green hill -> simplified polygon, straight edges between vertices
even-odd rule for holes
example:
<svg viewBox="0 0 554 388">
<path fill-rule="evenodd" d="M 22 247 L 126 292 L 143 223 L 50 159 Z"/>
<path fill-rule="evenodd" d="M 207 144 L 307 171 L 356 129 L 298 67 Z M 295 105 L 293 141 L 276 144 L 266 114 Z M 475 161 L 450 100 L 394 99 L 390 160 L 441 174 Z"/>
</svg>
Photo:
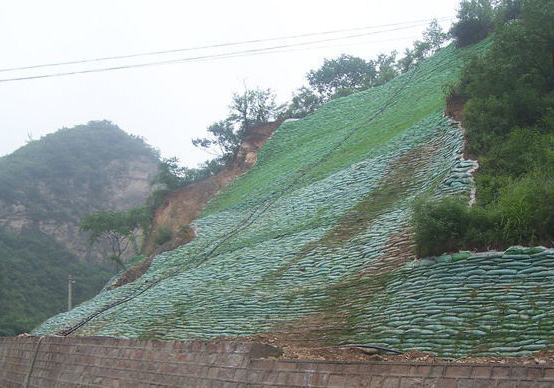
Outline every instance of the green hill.
<svg viewBox="0 0 554 388">
<path fill-rule="evenodd" d="M 159 155 L 140 139 L 130 136 L 116 126 L 106 121 L 98 121 L 70 128 L 65 128 L 30 143 L 0 160 L 0 335 L 11 335 L 30 330 L 45 318 L 66 309 L 67 277 L 71 273 L 77 280 L 75 287 L 75 302 L 81 302 L 96 294 L 115 271 L 100 260 L 104 254 L 103 248 L 91 250 L 86 241 L 86 236 L 78 231 L 79 220 L 85 214 L 103 208 L 125 208 L 142 202 L 148 193 L 148 179 L 156 170 Z"/>
<path fill-rule="evenodd" d="M 68 313 L 57 315 L 40 326 L 34 334 L 104 335 L 137 338 L 182 339 L 274 333 L 280 338 L 326 344 L 367 343 L 404 350 L 413 348 L 450 356 L 503 354 L 518 355 L 552 346 L 554 311 L 550 288 L 554 277 L 554 252 L 541 249 L 482 254 L 462 254 L 419 260 L 415 257 L 411 223 L 413 202 L 422 197 L 438 198 L 457 194 L 468 197 L 474 186 L 472 174 L 478 164 L 463 157 L 464 135 L 458 125 L 442 115 L 446 105 L 442 86 L 455 82 L 468 55 L 484 51 L 488 41 L 462 50 L 449 46 L 411 71 L 380 87 L 332 101 L 302 120 L 284 123 L 260 151 L 257 164 L 216 196 L 193 224 L 197 235 L 192 242 L 155 257 L 148 271 L 136 281 L 112 290 L 106 290 Z"/>
<path fill-rule="evenodd" d="M 480 45 L 458 51 L 452 46 L 444 49 L 417 68 L 380 87 L 331 101 L 315 113 L 301 120 L 283 124 L 261 150 L 255 167 L 236 180 L 214 198 L 194 225 L 198 236 L 192 242 L 155 258 L 148 272 L 135 282 L 101 294 L 71 311 L 50 319 L 37 330 L 36 334 L 55 333 L 85 321 L 75 334 L 152 338 L 185 338 L 251 334 L 277 330 L 284 325 L 323 319 L 330 303 L 337 309 L 336 325 L 344 328 L 344 334 L 363 332 L 342 322 L 341 306 L 349 305 L 352 295 L 347 293 L 338 298 L 328 295 L 338 284 L 360 276 L 373 276 L 365 270 L 373 266 L 390 272 L 414 257 L 391 258 L 386 255 L 397 239 L 402 243 L 409 240 L 410 203 L 421 195 L 442 195 L 448 193 L 469 193 L 473 163 L 462 159 L 463 134 L 457 125 L 444 118 L 445 99 L 442 86 L 455 81 L 467 55 L 482 49 Z M 319 336 L 330 342 L 344 340 L 344 336 Z"/>
<path fill-rule="evenodd" d="M 67 310 L 67 285 L 68 273 L 77 279 L 75 287 L 74 302 L 78 303 L 87 299 L 98 293 L 102 286 L 113 273 L 113 269 L 104 264 L 79 262 L 78 258 L 49 236 L 37 230 L 27 230 L 21 233 L 14 233 L 3 228 L 0 231 L 0 261 L 2 268 L 0 272 L 0 336 L 10 336 L 29 331 L 39 323 L 53 314 Z"/>
<path fill-rule="evenodd" d="M 258 163 L 215 196 L 192 225 L 197 235 L 190 243 L 155 257 L 144 275 L 129 284 L 103 292 L 69 312 L 52 317 L 37 329 L 35 334 L 100 335 L 137 338 L 184 339 L 269 334 L 273 342 L 319 348 L 324 345 L 365 344 L 395 349 L 429 351 L 444 357 L 483 356 L 518 356 L 554 347 L 554 249 L 513 247 L 509 244 L 551 244 L 554 233 L 553 113 L 554 61 L 551 1 L 527 0 L 515 2 L 462 1 L 451 33 L 459 47 L 490 37 L 475 45 L 462 48 L 447 47 L 387 84 L 327 103 L 312 115 L 280 126 L 258 154 Z M 463 120 L 464 129 L 443 115 L 445 110 Z M 407 62 L 422 43 L 417 41 L 401 62 Z M 488 251 L 445 254 L 462 248 Z M 147 268 L 148 260 L 133 273 Z"/>
</svg>

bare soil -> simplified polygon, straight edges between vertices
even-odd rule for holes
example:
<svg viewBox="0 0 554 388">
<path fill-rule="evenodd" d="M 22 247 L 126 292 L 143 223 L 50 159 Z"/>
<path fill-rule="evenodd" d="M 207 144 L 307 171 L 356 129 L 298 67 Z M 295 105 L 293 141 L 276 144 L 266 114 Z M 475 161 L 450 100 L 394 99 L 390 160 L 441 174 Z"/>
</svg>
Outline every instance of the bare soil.
<svg viewBox="0 0 554 388">
<path fill-rule="evenodd" d="M 462 122 L 463 118 L 463 112 L 465 105 L 467 101 L 466 99 L 457 95 L 451 95 L 446 98 L 446 105 L 445 114 L 449 117 L 455 120 L 455 121 Z"/>
<path fill-rule="evenodd" d="M 447 359 L 439 357 L 431 353 L 414 350 L 407 351 L 402 354 L 392 354 L 381 351 L 371 353 L 373 349 L 354 347 L 325 346 L 315 342 L 303 342 L 287 340 L 283 340 L 273 334 L 259 334 L 261 335 L 238 337 L 224 337 L 216 338 L 217 341 L 237 341 L 262 343 L 277 346 L 283 349 L 283 353 L 280 359 L 321 360 L 351 362 L 385 361 L 396 362 L 425 362 L 448 363 L 502 364 L 507 365 L 554 365 L 554 350 L 544 350 L 532 355 L 524 357 L 467 357 L 456 359 Z"/>
<path fill-rule="evenodd" d="M 152 228 L 145 250 L 146 254 L 154 254 L 173 249 L 177 246 L 182 245 L 183 229 L 198 217 L 203 209 L 214 196 L 238 176 L 246 172 L 256 163 L 258 151 L 270 137 L 281 122 L 275 122 L 252 129 L 250 134 L 245 137 L 233 161 L 216 175 L 205 180 L 191 184 L 168 195 L 164 202 L 156 211 L 153 219 Z M 159 250 L 154 241 L 157 230 L 162 226 L 170 228 L 174 237 L 170 244 L 164 244 Z M 189 238 L 183 240 L 189 242 Z"/>
</svg>

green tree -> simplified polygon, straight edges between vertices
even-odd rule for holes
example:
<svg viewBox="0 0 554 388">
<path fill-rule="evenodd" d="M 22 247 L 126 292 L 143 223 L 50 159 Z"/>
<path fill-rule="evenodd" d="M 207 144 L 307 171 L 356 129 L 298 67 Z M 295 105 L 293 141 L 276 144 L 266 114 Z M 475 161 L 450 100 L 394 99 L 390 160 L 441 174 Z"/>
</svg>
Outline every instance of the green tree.
<svg viewBox="0 0 554 388">
<path fill-rule="evenodd" d="M 153 186 L 158 185 L 162 185 L 164 190 L 172 191 L 184 185 L 187 179 L 187 168 L 179 166 L 179 160 L 175 157 L 163 159 L 158 165 L 158 171 L 150 183 Z"/>
<path fill-rule="evenodd" d="M 453 24 L 450 33 L 456 41 L 458 47 L 463 47 L 480 41 L 486 37 L 493 28 L 494 12 L 492 0 L 462 0 L 457 13 L 457 22 Z"/>
<path fill-rule="evenodd" d="M 523 0 L 502 0 L 497 6 L 495 10 L 495 25 L 501 25 L 512 20 L 516 20 L 520 18 L 522 10 L 523 4 Z"/>
<path fill-rule="evenodd" d="M 282 107 L 277 105 L 275 101 L 276 95 L 271 89 L 249 89 L 245 87 L 243 94 L 233 93 L 232 102 L 230 106 L 230 113 L 227 119 L 216 124 L 227 122 L 235 124 L 239 127 L 237 132 L 239 137 L 253 127 L 269 122 L 274 119 L 280 114 Z M 222 132 L 222 136 L 227 136 L 227 132 Z"/>
<path fill-rule="evenodd" d="M 85 232 L 89 232 L 89 242 L 91 245 L 101 240 L 108 242 L 113 253 L 107 258 L 114 261 L 118 267 L 124 269 L 125 267 L 121 257 L 127 250 L 130 244 L 134 246 L 136 254 L 136 244 L 135 233 L 139 228 L 144 227 L 148 220 L 143 208 L 134 208 L 127 211 L 103 210 L 89 214 L 83 217 L 80 224 L 80 231 Z"/>
<path fill-rule="evenodd" d="M 207 128 L 208 136 L 204 138 L 197 138 L 192 140 L 192 144 L 197 147 L 205 150 L 209 153 L 217 157 L 222 157 L 227 158 L 234 155 L 240 145 L 241 135 L 244 131 L 241 127 L 245 125 L 249 126 L 252 122 L 249 116 L 248 109 L 245 108 L 246 118 L 238 118 L 237 114 L 236 120 L 240 121 L 241 129 L 235 131 L 232 120 L 230 118 L 213 123 Z M 246 106 L 245 104 L 240 106 Z"/>
<path fill-rule="evenodd" d="M 307 87 L 303 86 L 296 91 L 293 95 L 293 97 L 287 108 L 287 110 L 283 113 L 282 118 L 301 118 L 308 115 L 312 113 L 323 104 L 324 100 L 322 97 L 317 94 L 311 89 Z"/>
<path fill-rule="evenodd" d="M 401 73 L 406 72 L 414 68 L 423 60 L 439 50 L 447 39 L 447 35 L 441 28 L 436 19 L 433 19 L 423 34 L 423 40 L 416 40 L 413 45 L 413 49 L 406 49 L 403 57 L 398 61 L 397 66 Z"/>
<path fill-rule="evenodd" d="M 204 138 L 197 138 L 192 140 L 193 145 L 204 150 L 217 157 L 213 160 L 205 163 L 201 169 L 214 171 L 231 160 L 235 155 L 243 139 L 248 133 L 251 128 L 274 120 L 281 115 L 284 108 L 283 106 L 278 106 L 275 101 L 276 95 L 271 89 L 248 89 L 246 87 L 242 94 L 234 93 L 230 107 L 229 116 L 225 119 L 211 124 L 208 128 L 208 136 Z"/>
<path fill-rule="evenodd" d="M 423 34 L 423 41 L 427 43 L 432 54 L 433 54 L 439 50 L 447 39 L 447 34 L 444 32 L 436 19 L 433 19 L 429 25 L 426 29 Z"/>
<path fill-rule="evenodd" d="M 397 52 L 393 51 L 390 55 L 384 54 L 380 54 L 374 62 L 373 60 L 373 66 L 378 69 L 377 76 L 372 86 L 377 86 L 382 85 L 396 77 L 398 75 L 398 71 L 396 69 L 396 60 Z"/>
<path fill-rule="evenodd" d="M 543 79 L 547 92 L 554 92 L 554 2 L 550 0 L 524 0 L 521 12 L 521 23 L 524 32 L 523 43 L 525 46 L 521 47 L 522 51 L 521 56 L 528 55 L 531 63 L 529 64 L 531 68 L 539 77 Z M 507 28 L 513 23 L 506 23 Z"/>
<path fill-rule="evenodd" d="M 468 131 L 468 149 L 475 154 L 485 154 L 505 140 L 515 127 L 531 127 L 539 124 L 546 129 L 553 106 L 552 90 L 554 92 L 554 28 L 551 21 L 554 17 L 554 7 L 551 1 L 527 0 L 523 2 L 520 20 L 510 21 L 496 27 L 491 48 L 484 57 L 475 59 L 463 70 L 460 90 L 462 95 L 470 98 L 464 112 L 464 123 Z"/>
<path fill-rule="evenodd" d="M 306 76 L 311 87 L 317 91 L 320 95 L 327 99 L 332 98 L 339 93 L 351 93 L 369 88 L 373 83 L 377 76 L 377 71 L 372 61 L 368 62 L 361 58 L 344 54 L 336 59 L 324 59 L 324 63 L 319 69 L 310 71 Z"/>
</svg>

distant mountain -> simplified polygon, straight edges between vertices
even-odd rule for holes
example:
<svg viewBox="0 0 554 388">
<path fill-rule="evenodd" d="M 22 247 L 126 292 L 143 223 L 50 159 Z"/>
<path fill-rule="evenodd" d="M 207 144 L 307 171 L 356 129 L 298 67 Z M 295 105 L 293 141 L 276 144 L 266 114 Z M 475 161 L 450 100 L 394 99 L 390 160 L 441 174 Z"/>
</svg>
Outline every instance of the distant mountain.
<svg viewBox="0 0 554 388">
<path fill-rule="evenodd" d="M 71 272 L 77 279 L 75 286 L 75 303 L 94 296 L 115 271 L 102 260 L 106 255 L 106 247 L 99 246 L 91 249 L 87 242 L 87 236 L 79 232 L 78 227 L 81 217 L 88 213 L 102 209 L 125 209 L 142 203 L 150 192 L 149 181 L 156 172 L 159 154 L 141 139 L 130 135 L 108 121 L 94 121 L 87 124 L 63 129 L 27 144 L 8 156 L 0 158 L 0 335 L 11 335 L 28 330 L 45 318 L 64 309 L 66 302 L 67 276 Z"/>
</svg>

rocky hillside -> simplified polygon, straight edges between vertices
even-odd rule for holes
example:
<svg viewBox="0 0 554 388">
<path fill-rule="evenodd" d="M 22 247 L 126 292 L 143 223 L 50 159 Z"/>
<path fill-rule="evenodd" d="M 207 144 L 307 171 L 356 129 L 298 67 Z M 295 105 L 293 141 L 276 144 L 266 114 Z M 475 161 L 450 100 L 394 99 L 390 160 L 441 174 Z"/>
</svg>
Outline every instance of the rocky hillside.
<svg viewBox="0 0 554 388">
<path fill-rule="evenodd" d="M 105 120 L 71 128 L 65 128 L 30 143 L 7 156 L 0 158 L 0 263 L 2 267 L 0 274 L 0 333 L 13 334 L 30 328 L 48 316 L 63 310 L 66 302 L 67 274 L 77 276 L 76 300 L 81 301 L 94 295 L 114 272 L 103 261 L 106 248 L 101 246 L 89 247 L 86 235 L 79 232 L 78 227 L 82 215 L 104 208 L 122 209 L 141 204 L 150 191 L 149 180 L 157 172 L 158 154 L 140 139 L 130 136 L 116 126 Z"/>
<path fill-rule="evenodd" d="M 310 344 L 369 343 L 403 350 L 412 348 L 434 351 L 443 356 L 529 352 L 552 345 L 552 303 L 545 288 L 551 278 L 551 251 L 524 251 L 477 255 L 467 255 L 420 260 L 414 255 L 411 226 L 412 204 L 421 197 L 440 197 L 456 194 L 470 198 L 476 162 L 463 158 L 464 135 L 461 126 L 444 115 L 445 105 L 443 86 L 456 80 L 467 57 L 484 49 L 488 42 L 462 49 L 449 46 L 413 70 L 379 87 L 329 102 L 313 114 L 301 120 L 282 124 L 259 152 L 257 165 L 223 189 L 191 224 L 197 235 L 190 243 L 156 256 L 145 274 L 133 282 L 105 291 L 71 311 L 49 319 L 34 332 L 38 334 L 101 335 L 143 338 L 202 338 L 272 333 L 282 340 Z M 520 330 L 527 319 L 538 321 L 531 330 Z M 504 312 L 510 315 L 498 325 L 491 324 Z M 511 345 L 504 348 L 497 343 L 500 336 Z M 533 277 L 533 283 L 525 284 L 527 274 Z"/>
<path fill-rule="evenodd" d="M 116 126 L 106 121 L 101 121 L 62 130 L 30 143 L 11 154 L 0 159 L 0 225 L 16 233 L 31 229 L 35 229 L 51 237 L 82 260 L 89 259 L 100 260 L 106 255 L 102 248 L 91 251 L 86 241 L 86 236 L 78 232 L 78 224 L 83 215 L 103 208 L 124 209 L 143 203 L 150 190 L 149 181 L 156 172 L 158 160 L 156 153 L 140 139 L 131 137 Z"/>
</svg>

